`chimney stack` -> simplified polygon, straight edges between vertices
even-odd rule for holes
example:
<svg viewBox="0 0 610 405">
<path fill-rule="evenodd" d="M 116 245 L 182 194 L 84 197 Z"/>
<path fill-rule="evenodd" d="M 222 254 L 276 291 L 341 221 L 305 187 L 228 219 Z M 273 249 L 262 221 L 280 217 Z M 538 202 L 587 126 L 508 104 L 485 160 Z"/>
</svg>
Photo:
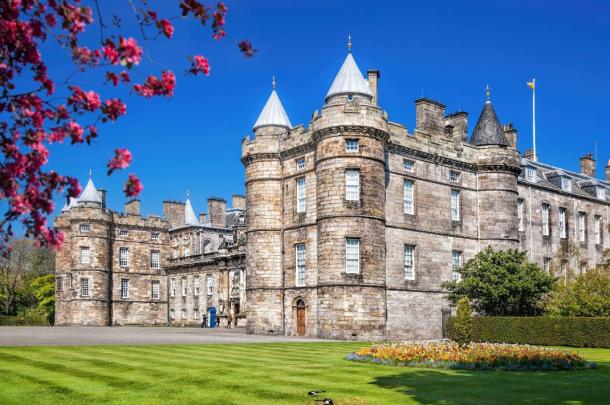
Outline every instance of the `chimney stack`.
<svg viewBox="0 0 610 405">
<path fill-rule="evenodd" d="M 211 226 L 221 228 L 226 228 L 226 200 L 219 198 L 212 197 L 208 199 L 208 213 Z"/>
<path fill-rule="evenodd" d="M 439 102 L 425 98 L 421 98 L 415 101 L 416 105 L 416 130 L 436 138 L 440 137 L 444 134 L 445 122 L 445 105 Z"/>
<path fill-rule="evenodd" d="M 199 216 L 199 222 L 200 224 L 204 224 L 206 220 L 206 216 L 207 217 L 205 213 L 200 213 Z"/>
<path fill-rule="evenodd" d="M 531 149 L 526 149 L 523 155 L 524 158 L 531 160 L 535 160 L 534 151 Z"/>
<path fill-rule="evenodd" d="M 232 208 L 236 209 L 245 210 L 246 206 L 246 201 L 245 196 L 236 194 L 232 196 Z"/>
<path fill-rule="evenodd" d="M 101 204 L 101 208 L 104 209 L 106 208 L 106 190 L 100 189 L 99 191 L 98 189 L 98 194 L 102 202 Z"/>
<path fill-rule="evenodd" d="M 368 83 L 371 90 L 373 94 L 373 98 L 372 102 L 374 105 L 378 105 L 378 83 L 380 76 L 380 71 L 378 70 L 369 70 L 367 71 L 368 79 Z"/>
<path fill-rule="evenodd" d="M 587 176 L 595 178 L 595 161 L 592 154 L 588 153 L 586 154 L 580 158 L 580 173 Z"/>
<path fill-rule="evenodd" d="M 125 205 L 124 210 L 126 215 L 133 215 L 138 216 L 141 214 L 140 211 L 140 201 L 139 199 L 135 199 L 125 203 Z"/>
<path fill-rule="evenodd" d="M 163 215 L 165 220 L 169 222 L 171 228 L 177 227 L 184 226 L 185 222 L 185 203 L 173 201 L 163 201 Z"/>
<path fill-rule="evenodd" d="M 445 126 L 449 125 L 453 126 L 453 134 L 457 139 L 455 140 L 467 141 L 468 137 L 467 122 L 468 112 L 459 111 L 448 115 L 445 119 Z"/>
<path fill-rule="evenodd" d="M 609 159 L 605 168 L 606 181 L 610 182 L 610 159 Z"/>
<path fill-rule="evenodd" d="M 517 147 L 517 130 L 514 128 L 512 123 L 508 123 L 503 126 L 503 129 L 505 137 L 510 147 L 515 148 Z"/>
</svg>

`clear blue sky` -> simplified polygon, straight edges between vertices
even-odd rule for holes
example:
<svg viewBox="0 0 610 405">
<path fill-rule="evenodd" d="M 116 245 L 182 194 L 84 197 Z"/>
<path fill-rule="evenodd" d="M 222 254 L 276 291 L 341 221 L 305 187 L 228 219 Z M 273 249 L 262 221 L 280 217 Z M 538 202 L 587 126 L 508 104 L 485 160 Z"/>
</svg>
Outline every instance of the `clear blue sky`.
<svg viewBox="0 0 610 405">
<path fill-rule="evenodd" d="M 444 1 L 424 2 L 344 1 L 314 0 L 305 2 L 285 1 L 228 1 L 227 38 L 218 42 L 210 40 L 209 32 L 193 22 L 178 21 L 174 40 L 159 39 L 148 46 L 152 56 L 177 73 L 178 82 L 174 98 L 149 100 L 127 95 L 128 114 L 114 124 L 101 126 L 100 137 L 93 146 L 54 147 L 51 167 L 86 181 L 88 169 L 93 169 L 95 185 L 108 190 L 108 206 L 121 210 L 124 200 L 121 188 L 128 170 L 106 178 L 105 165 L 115 147 L 128 147 L 134 154 L 132 169 L 143 180 L 142 207 L 144 214 L 161 214 L 162 199 L 183 200 L 188 188 L 196 212 L 206 211 L 206 197 L 219 196 L 229 200 L 233 193 L 245 193 L 240 141 L 250 130 L 270 92 L 271 75 L 277 76 L 278 93 L 293 124 L 308 124 L 313 111 L 320 108 L 332 81 L 346 55 L 346 34 L 352 34 L 354 56 L 363 72 L 372 67 L 381 70 L 379 101 L 392 120 L 402 123 L 412 131 L 415 121 L 414 100 L 423 94 L 447 104 L 447 113 L 461 109 L 470 113 L 469 129 L 471 133 L 484 102 L 483 88 L 488 83 L 493 89 L 492 100 L 502 123 L 512 122 L 519 131 L 519 150 L 531 147 L 531 93 L 524 83 L 535 76 L 537 80 L 538 151 L 542 161 L 577 171 L 579 156 L 594 149 L 594 141 L 598 141 L 598 176 L 610 157 L 610 78 L 610 3 L 606 1 Z M 183 56 L 196 53 L 208 56 L 212 65 L 211 77 L 191 78 L 182 73 L 187 63 Z M 236 49 L 237 40 L 249 38 L 259 51 L 254 58 L 247 60 Z M 178 15 L 177 2 L 164 1 L 159 14 Z M 139 76 L 158 71 L 160 66 L 142 63 Z M 77 81 L 87 88 L 89 77 L 77 77 Z M 130 13 L 122 10 L 125 25 L 129 27 Z M 99 35 L 95 26 L 90 35 Z"/>
</svg>

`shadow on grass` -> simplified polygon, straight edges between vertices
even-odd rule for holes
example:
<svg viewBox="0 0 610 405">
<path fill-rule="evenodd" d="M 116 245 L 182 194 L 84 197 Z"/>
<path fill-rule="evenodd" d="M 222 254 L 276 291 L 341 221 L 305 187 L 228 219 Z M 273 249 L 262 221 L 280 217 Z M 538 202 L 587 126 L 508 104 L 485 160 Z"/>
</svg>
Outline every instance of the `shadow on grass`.
<svg viewBox="0 0 610 405">
<path fill-rule="evenodd" d="M 596 370 L 544 372 L 471 371 L 398 368 L 396 374 L 375 377 L 371 384 L 403 394 L 420 403 L 431 404 L 503 404 L 512 403 L 547 404 L 607 404 L 610 398 L 609 372 Z"/>
</svg>

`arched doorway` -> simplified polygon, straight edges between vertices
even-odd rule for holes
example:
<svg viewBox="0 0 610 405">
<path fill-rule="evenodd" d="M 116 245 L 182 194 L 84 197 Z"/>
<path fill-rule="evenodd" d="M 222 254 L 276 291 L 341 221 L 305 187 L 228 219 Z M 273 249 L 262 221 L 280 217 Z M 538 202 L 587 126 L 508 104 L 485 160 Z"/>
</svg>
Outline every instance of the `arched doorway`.
<svg viewBox="0 0 610 405">
<path fill-rule="evenodd" d="M 297 328 L 296 328 L 298 336 L 305 336 L 305 312 L 306 308 L 305 303 L 303 299 L 298 299 L 295 304 L 296 304 L 296 322 Z"/>
</svg>

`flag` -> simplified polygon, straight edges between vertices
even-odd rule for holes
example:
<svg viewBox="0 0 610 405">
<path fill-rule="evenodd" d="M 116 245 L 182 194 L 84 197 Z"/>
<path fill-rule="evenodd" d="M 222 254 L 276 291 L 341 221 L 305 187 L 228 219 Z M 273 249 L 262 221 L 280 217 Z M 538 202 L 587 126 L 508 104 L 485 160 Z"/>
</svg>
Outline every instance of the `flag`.
<svg viewBox="0 0 610 405">
<path fill-rule="evenodd" d="M 535 88 L 535 82 L 533 81 L 529 81 L 531 82 L 527 82 L 528 87 L 530 87 L 533 91 Z"/>
</svg>

